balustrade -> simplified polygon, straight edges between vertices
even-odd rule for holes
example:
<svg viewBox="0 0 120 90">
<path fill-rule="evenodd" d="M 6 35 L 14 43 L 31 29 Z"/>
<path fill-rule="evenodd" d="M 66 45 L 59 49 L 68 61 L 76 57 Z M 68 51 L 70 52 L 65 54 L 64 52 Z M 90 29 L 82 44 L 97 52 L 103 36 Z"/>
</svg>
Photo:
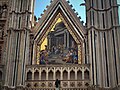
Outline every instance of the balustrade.
<svg viewBox="0 0 120 90">
<path fill-rule="evenodd" d="M 30 65 L 26 66 L 26 87 L 31 88 L 47 88 L 45 89 L 49 88 L 54 89 L 55 87 L 55 80 L 58 79 L 61 81 L 61 86 L 62 90 L 66 89 L 67 88 L 76 88 L 78 90 L 81 88 L 86 88 L 91 85 L 90 80 L 90 74 L 89 65 L 84 65 L 86 64 L 82 65 L 71 64 L 69 65 Z"/>
<path fill-rule="evenodd" d="M 55 80 L 29 80 L 31 81 L 26 81 L 26 87 L 29 88 L 35 88 L 33 89 L 37 88 L 41 89 L 39 88 L 44 89 L 42 88 L 47 89 L 49 88 L 50 89 L 54 89 L 55 87 Z M 70 88 L 70 89 L 74 88 L 78 89 L 83 88 L 85 89 L 86 88 L 90 85 L 90 81 L 88 80 L 84 81 L 86 80 L 81 81 L 83 80 L 78 81 L 80 80 L 61 80 L 61 89 L 66 89 Z"/>
</svg>

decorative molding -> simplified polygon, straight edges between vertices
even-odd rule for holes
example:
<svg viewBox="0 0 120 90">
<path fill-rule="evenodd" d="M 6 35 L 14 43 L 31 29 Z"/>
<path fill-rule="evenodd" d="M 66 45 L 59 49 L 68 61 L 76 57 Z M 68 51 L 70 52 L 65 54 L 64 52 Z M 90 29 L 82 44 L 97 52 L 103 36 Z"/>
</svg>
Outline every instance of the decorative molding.
<svg viewBox="0 0 120 90">
<path fill-rule="evenodd" d="M 87 10 L 87 12 L 92 9 L 92 10 L 99 11 L 104 12 L 102 11 L 107 11 L 111 10 L 111 9 L 119 6 L 120 5 L 115 5 L 113 6 L 108 7 L 110 8 L 104 9 L 98 9 L 93 7 L 89 7 Z"/>
<path fill-rule="evenodd" d="M 120 25 L 115 25 L 117 26 L 113 26 L 109 28 L 101 29 L 94 27 L 96 26 L 91 26 L 88 28 L 85 29 L 87 30 L 92 30 L 90 29 L 94 28 L 94 30 L 99 31 L 109 31 L 114 29 L 112 28 L 120 27 Z"/>
</svg>

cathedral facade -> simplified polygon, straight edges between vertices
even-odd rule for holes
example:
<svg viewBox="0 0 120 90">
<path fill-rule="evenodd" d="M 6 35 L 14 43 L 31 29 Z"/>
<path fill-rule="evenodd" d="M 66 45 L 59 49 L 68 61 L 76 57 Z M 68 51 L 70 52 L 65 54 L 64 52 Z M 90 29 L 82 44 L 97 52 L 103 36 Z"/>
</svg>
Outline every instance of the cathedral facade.
<svg viewBox="0 0 120 90">
<path fill-rule="evenodd" d="M 46 6 L 47 10 L 44 10 L 44 14 L 41 14 L 41 18 L 38 19 L 38 22 L 35 21 L 34 10 L 34 6 L 35 0 L 0 0 L 0 90 L 55 90 L 55 80 L 58 79 L 62 82 L 60 86 L 61 90 L 120 90 L 120 26 L 119 17 L 120 19 L 119 11 L 120 5 L 117 0 L 85 0 L 86 3 L 80 4 L 86 6 L 86 24 L 84 25 L 80 18 L 73 8 L 69 1 L 63 0 L 51 0 L 51 4 L 48 6 Z"/>
</svg>

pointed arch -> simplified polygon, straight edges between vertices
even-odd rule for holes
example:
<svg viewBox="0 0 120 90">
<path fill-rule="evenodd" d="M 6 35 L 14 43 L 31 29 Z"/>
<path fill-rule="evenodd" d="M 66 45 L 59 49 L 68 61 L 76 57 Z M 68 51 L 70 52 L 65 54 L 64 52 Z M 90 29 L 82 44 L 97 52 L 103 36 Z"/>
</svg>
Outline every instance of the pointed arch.
<svg viewBox="0 0 120 90">
<path fill-rule="evenodd" d="M 32 80 L 32 72 L 30 71 L 28 72 L 27 73 L 27 80 Z"/>
<path fill-rule="evenodd" d="M 51 69 L 48 74 L 48 78 L 49 80 L 53 80 L 53 71 Z"/>
<path fill-rule="evenodd" d="M 63 72 L 63 80 L 67 80 L 68 78 L 68 73 L 65 69 Z"/>
<path fill-rule="evenodd" d="M 74 10 L 72 10 L 70 6 L 67 2 L 66 0 L 54 0 L 52 3 L 47 9 L 42 16 L 42 17 L 39 21 L 35 28 L 34 29 L 34 43 L 35 47 L 36 47 L 38 48 L 34 48 L 34 52 L 36 55 L 34 55 L 33 59 L 36 59 L 37 57 L 37 59 L 36 63 L 38 60 L 37 55 L 38 51 L 39 53 L 39 49 L 42 42 L 44 41 L 48 34 L 51 29 L 58 19 L 59 18 L 61 18 L 67 29 L 72 36 L 74 40 L 75 40 L 78 45 L 79 52 L 77 53 L 79 53 L 78 58 L 79 64 L 81 64 L 82 60 L 82 58 L 85 56 L 79 56 L 82 55 L 82 51 L 84 47 L 81 45 L 85 45 L 81 43 L 84 43 L 84 39 L 85 37 L 86 31 L 84 27 L 81 23 L 79 19 L 75 13 L 74 14 Z"/>
<path fill-rule="evenodd" d="M 44 69 L 41 73 L 41 80 L 46 80 L 46 71 Z"/>
<path fill-rule="evenodd" d="M 61 73 L 58 69 L 56 72 L 56 79 L 61 79 L 60 77 L 61 75 Z"/>
<path fill-rule="evenodd" d="M 37 69 L 34 73 L 34 80 L 39 80 L 39 71 Z"/>
<path fill-rule="evenodd" d="M 77 72 L 77 80 L 82 80 L 82 72 L 83 71 L 79 70 Z"/>
<path fill-rule="evenodd" d="M 84 73 L 85 78 L 84 76 L 85 79 L 90 79 L 89 73 L 90 72 L 86 69 Z"/>
<path fill-rule="evenodd" d="M 70 71 L 70 78 L 71 80 L 75 80 L 75 71 L 71 70 L 73 71 Z"/>
</svg>

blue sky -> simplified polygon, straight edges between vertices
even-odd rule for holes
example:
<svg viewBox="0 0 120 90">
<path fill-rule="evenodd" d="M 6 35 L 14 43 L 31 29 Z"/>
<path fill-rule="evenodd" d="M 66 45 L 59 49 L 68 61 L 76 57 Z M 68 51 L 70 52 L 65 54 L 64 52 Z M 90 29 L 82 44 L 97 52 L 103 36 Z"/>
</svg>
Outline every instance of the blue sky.
<svg viewBox="0 0 120 90">
<path fill-rule="evenodd" d="M 84 3 L 84 0 L 69 0 L 70 2 L 70 4 L 72 4 L 74 9 L 78 12 L 79 15 L 77 16 L 81 16 L 81 21 L 82 19 L 85 23 L 86 21 L 85 8 L 84 6 L 80 6 L 81 3 Z M 49 5 L 50 5 L 50 0 L 36 0 L 35 7 L 35 9 L 34 14 L 38 17 L 36 18 L 40 17 L 40 14 L 43 14 L 44 9 L 46 9 L 46 6 Z"/>
<path fill-rule="evenodd" d="M 118 11 L 119 15 L 119 25 L 120 23 L 120 6 L 119 7 Z M 118 4 L 120 5 L 120 4 L 120 0 L 117 0 Z"/>
</svg>

